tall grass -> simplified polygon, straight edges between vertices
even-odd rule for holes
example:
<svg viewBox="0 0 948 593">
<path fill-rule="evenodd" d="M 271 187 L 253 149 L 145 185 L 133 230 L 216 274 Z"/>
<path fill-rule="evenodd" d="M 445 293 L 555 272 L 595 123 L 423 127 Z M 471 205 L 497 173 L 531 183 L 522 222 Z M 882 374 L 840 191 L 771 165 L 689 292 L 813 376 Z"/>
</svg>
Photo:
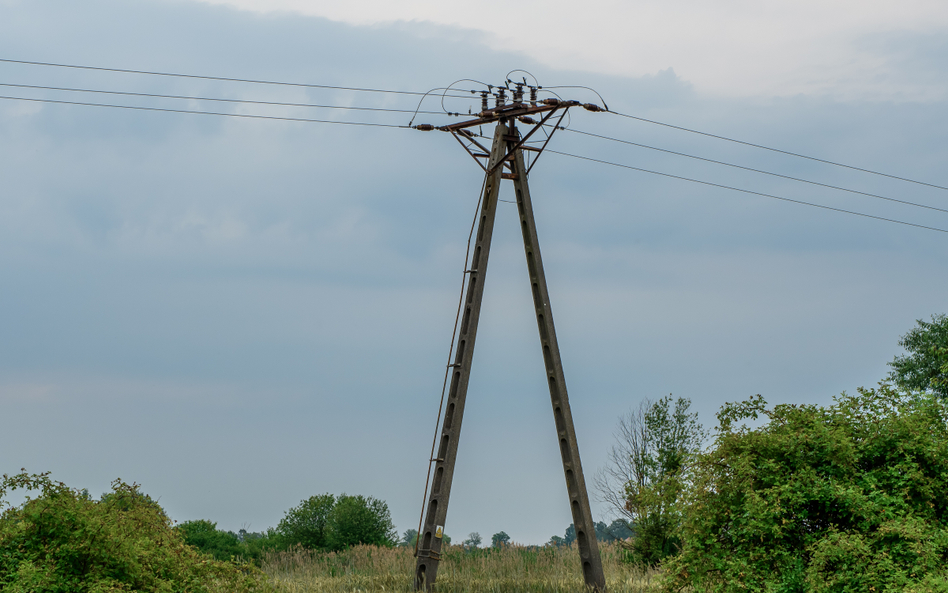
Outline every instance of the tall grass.
<svg viewBox="0 0 948 593">
<path fill-rule="evenodd" d="M 437 576 L 438 593 L 538 592 L 553 593 L 582 591 L 584 587 L 578 551 L 575 546 L 566 548 L 534 548 L 511 546 L 501 549 L 486 549 L 467 551 L 457 546 L 449 546 L 444 553 Z M 387 549 L 370 546 L 359 546 L 342 552 L 324 553 L 300 550 L 267 554 L 261 565 L 276 586 L 287 593 L 398 592 L 411 592 L 415 561 L 412 548 Z M 623 561 L 621 549 L 615 544 L 604 544 L 600 547 L 609 592 L 615 593 L 637 593 L 657 590 L 656 571 L 638 569 Z"/>
</svg>

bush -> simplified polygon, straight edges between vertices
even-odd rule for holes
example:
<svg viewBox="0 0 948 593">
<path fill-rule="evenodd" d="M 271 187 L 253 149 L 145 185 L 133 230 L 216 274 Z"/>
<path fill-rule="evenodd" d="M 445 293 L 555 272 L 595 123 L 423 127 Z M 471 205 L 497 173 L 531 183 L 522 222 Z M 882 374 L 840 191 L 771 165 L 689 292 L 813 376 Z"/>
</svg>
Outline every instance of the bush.
<svg viewBox="0 0 948 593">
<path fill-rule="evenodd" d="M 251 566 L 209 559 L 185 543 L 180 532 L 174 529 L 160 506 L 133 486 L 117 480 L 112 485 L 112 491 L 96 502 L 86 494 L 50 480 L 47 474 L 32 475 L 24 472 L 13 476 L 4 475 L 0 488 L 0 499 L 13 489 L 40 490 L 39 497 L 27 499 L 21 506 L 7 508 L 0 516 L 0 590 L 9 593 L 96 593 L 110 591 L 131 591 L 173 593 L 253 592 L 271 590 L 260 571 Z"/>
<path fill-rule="evenodd" d="M 331 493 L 311 497 L 288 511 L 275 530 L 285 548 L 299 546 L 314 550 L 338 551 L 355 545 L 362 544 L 391 547 L 397 543 L 397 535 L 386 503 L 371 497 L 343 495 L 335 498 Z"/>
<path fill-rule="evenodd" d="M 750 591 L 857 591 L 948 590 L 948 422 L 948 405 L 934 394 L 904 394 L 885 386 L 838 397 L 832 407 L 779 405 L 769 411 L 760 395 L 742 403 L 726 405 L 718 415 L 720 425 L 714 449 L 699 457 L 683 509 L 682 551 L 665 563 L 668 591 L 686 587 L 711 592 Z M 756 430 L 736 423 L 764 414 L 770 422 Z"/>
</svg>

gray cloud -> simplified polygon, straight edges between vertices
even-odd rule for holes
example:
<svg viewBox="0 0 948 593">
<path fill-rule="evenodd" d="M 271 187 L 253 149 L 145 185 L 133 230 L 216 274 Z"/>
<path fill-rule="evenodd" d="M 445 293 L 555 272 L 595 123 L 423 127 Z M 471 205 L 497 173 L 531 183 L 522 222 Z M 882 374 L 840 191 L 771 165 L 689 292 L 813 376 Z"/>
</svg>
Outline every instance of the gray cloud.
<svg viewBox="0 0 948 593">
<path fill-rule="evenodd" d="M 388 500 L 400 530 L 415 524 L 469 225 L 482 178 L 452 139 L 440 134 L 4 102 L 0 104 L 0 278 L 0 403 L 0 460 L 8 473 L 23 466 L 96 491 L 116 477 L 138 481 L 178 519 L 210 518 L 227 529 L 272 527 L 288 507 L 317 492 L 359 492 Z M 819 402 L 882 378 L 900 335 L 918 318 L 944 310 L 946 238 L 938 234 L 670 180 L 549 154 L 538 164 L 531 181 L 586 472 L 604 462 L 616 416 L 642 399 L 671 392 L 692 398 L 707 425 L 720 404 L 761 392 L 772 402 Z M 465 77 L 496 81 L 514 66 L 532 70 L 544 84 L 594 85 L 613 109 L 946 184 L 943 103 L 843 102 L 812 96 L 737 101 L 703 96 L 669 70 L 636 80 L 541 68 L 522 55 L 489 50 L 477 33 L 422 24 L 359 28 L 295 15 L 261 16 L 192 3 L 95 1 L 82 4 L 47 1 L 3 4 L 0 26 L 0 56 L 344 85 L 423 90 Z M 448 532 L 507 532 L 520 541 L 541 542 L 568 524 L 513 206 L 501 204 L 478 350 Z M 838 170 L 606 115 L 579 111 L 571 125 L 595 132 L 945 207 L 944 193 Z M 563 132 L 554 139 L 555 149 L 945 228 L 948 217 L 677 159 Z M 229 97 L 414 108 L 414 100 L 35 68 L 0 63 L 0 81 Z M 408 117 L 344 113 L 332 117 L 404 124 Z M 498 491 L 510 505 L 497 511 Z"/>
</svg>

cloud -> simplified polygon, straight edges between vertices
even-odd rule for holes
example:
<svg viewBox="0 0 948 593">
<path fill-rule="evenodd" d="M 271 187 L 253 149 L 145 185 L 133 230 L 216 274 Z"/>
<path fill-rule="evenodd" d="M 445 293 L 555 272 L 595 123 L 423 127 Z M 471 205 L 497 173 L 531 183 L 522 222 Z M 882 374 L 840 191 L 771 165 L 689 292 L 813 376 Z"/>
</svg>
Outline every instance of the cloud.
<svg viewBox="0 0 948 593">
<path fill-rule="evenodd" d="M 0 381 L 10 405 L 0 422 L 0 460 L 7 469 L 53 470 L 55 478 L 102 492 L 115 477 L 138 481 L 180 520 L 208 518 L 229 529 L 270 527 L 297 501 L 318 492 L 359 492 L 388 500 L 400 529 L 414 525 L 466 247 L 482 172 L 446 134 L 63 106 L 0 102 L 0 278 Z M 902 332 L 945 305 L 944 239 L 937 234 L 545 153 L 530 178 L 564 360 L 587 473 L 604 461 L 615 417 L 643 398 L 668 393 L 691 397 L 707 425 L 720 404 L 760 392 L 771 401 L 827 402 L 834 393 L 882 378 Z M 422 91 L 465 77 L 496 82 L 513 68 L 526 68 L 548 85 L 595 86 L 611 109 L 945 185 L 944 102 L 831 98 L 821 93 L 782 97 L 727 97 L 704 84 L 690 66 L 656 60 L 636 75 L 588 71 L 581 61 L 552 63 L 531 47 L 495 50 L 494 32 L 427 22 L 355 25 L 292 13 L 263 14 L 192 2 L 44 1 L 6 4 L 0 24 L 0 56 L 224 76 Z M 448 533 L 508 531 L 518 541 L 542 542 L 569 524 L 514 205 L 501 203 Z M 944 193 L 609 115 L 577 111 L 569 125 L 581 130 L 944 207 Z M 557 150 L 934 226 L 948 226 L 941 214 L 796 184 L 562 131 L 550 143 Z M 196 96 L 414 109 L 418 98 L 322 89 L 300 89 L 1 65 L 0 81 Z M 411 115 L 260 107 L 260 113 L 404 124 Z M 127 104 L 233 111 L 227 104 L 129 98 Z M 498 513 L 493 504 L 500 483 L 511 504 Z M 910 55 L 938 52 L 937 34 Z M 583 89 L 566 89 L 570 97 L 598 101 Z M 752 54 L 756 49 L 740 36 L 728 41 Z M 560 53 L 589 51 L 580 43 L 563 44 Z M 80 96 L 35 92 L 36 98 Z"/>
</svg>

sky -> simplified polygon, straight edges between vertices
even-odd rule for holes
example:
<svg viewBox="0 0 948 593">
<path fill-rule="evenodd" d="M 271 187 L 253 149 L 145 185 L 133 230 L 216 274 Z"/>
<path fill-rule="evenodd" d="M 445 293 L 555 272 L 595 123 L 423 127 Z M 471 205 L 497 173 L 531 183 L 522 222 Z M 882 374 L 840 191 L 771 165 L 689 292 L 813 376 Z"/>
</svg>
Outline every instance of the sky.
<svg viewBox="0 0 948 593">
<path fill-rule="evenodd" d="M 51 471 L 54 478 L 98 494 L 116 478 L 140 484 L 175 520 L 210 519 L 226 530 L 275 527 L 286 510 L 315 493 L 362 494 L 387 501 L 399 532 L 416 527 L 469 231 L 482 179 L 480 170 L 449 135 L 415 130 L 129 110 L 0 99 L 0 473 Z M 467 78 L 498 85 L 512 69 L 525 69 L 545 87 L 591 86 L 614 111 L 946 187 L 948 8 L 937 2 L 695 2 L 481 3 L 434 2 L 197 0 L 0 0 L 0 59 L 421 92 Z M 687 397 L 708 429 L 721 405 L 760 393 L 768 402 L 830 404 L 834 395 L 879 382 L 915 320 L 946 312 L 948 234 L 546 153 L 529 177 L 554 314 L 587 483 L 606 462 L 617 420 L 645 398 Z M 456 539 L 505 531 L 517 542 L 533 544 L 563 534 L 570 520 L 514 206 L 500 203 L 446 532 Z M 611 114 L 575 110 L 550 145 L 558 151 L 926 226 L 948 229 L 948 191 L 767 151 Z M 415 110 L 417 96 L 152 76 L 0 62 L 0 83 L 248 100 Z M 67 92 L 4 86 L 2 96 L 405 126 L 412 115 Z M 926 209 L 735 169 L 580 134 L 587 132 L 921 204 Z M 600 103 L 600 97 L 584 88 L 559 88 L 562 97 Z M 448 98 L 445 108 L 466 113 L 470 100 Z M 445 123 L 447 116 L 422 114 L 414 123 Z M 594 501 L 594 517 L 611 521 L 610 509 Z M 428 98 L 421 109 L 440 112 L 440 100 Z"/>
</svg>

